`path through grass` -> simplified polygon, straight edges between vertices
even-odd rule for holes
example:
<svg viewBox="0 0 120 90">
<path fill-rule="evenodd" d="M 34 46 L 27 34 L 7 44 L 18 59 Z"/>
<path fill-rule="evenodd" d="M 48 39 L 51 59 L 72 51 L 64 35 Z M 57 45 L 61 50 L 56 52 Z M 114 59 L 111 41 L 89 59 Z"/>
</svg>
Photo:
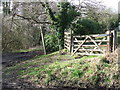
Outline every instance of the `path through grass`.
<svg viewBox="0 0 120 90">
<path fill-rule="evenodd" d="M 16 80 L 26 81 L 40 87 L 59 86 L 71 86 L 84 88 L 89 87 L 103 87 L 101 86 L 108 87 L 119 87 L 119 82 L 120 78 L 118 72 L 118 68 L 117 64 L 113 64 L 111 63 L 102 56 L 96 57 L 98 56 L 85 56 L 81 58 L 75 59 L 76 58 L 68 54 L 63 55 L 59 55 L 59 52 L 56 52 L 51 54 L 39 56 L 29 61 L 25 61 L 15 65 L 16 66 L 8 67 L 3 70 L 3 75 L 6 81 L 6 82 L 10 82 Z M 11 79 L 10 76 L 14 77 L 14 80 Z M 7 78 L 8 77 L 10 78 Z"/>
</svg>

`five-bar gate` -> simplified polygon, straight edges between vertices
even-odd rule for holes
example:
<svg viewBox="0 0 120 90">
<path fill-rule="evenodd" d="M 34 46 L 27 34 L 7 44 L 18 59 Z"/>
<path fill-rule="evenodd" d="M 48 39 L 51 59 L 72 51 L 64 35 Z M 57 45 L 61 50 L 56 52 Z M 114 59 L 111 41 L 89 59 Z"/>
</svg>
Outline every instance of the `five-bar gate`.
<svg viewBox="0 0 120 90">
<path fill-rule="evenodd" d="M 64 44 L 65 48 L 69 50 L 72 55 L 76 54 L 83 55 L 102 55 L 106 53 L 114 51 L 116 47 L 117 43 L 116 31 L 114 30 L 112 31 L 108 31 L 104 34 L 88 35 L 80 35 L 82 36 L 78 35 L 80 36 L 76 35 L 72 35 L 72 33 L 66 32 L 65 33 L 65 37 L 64 42 L 65 40 Z"/>
</svg>

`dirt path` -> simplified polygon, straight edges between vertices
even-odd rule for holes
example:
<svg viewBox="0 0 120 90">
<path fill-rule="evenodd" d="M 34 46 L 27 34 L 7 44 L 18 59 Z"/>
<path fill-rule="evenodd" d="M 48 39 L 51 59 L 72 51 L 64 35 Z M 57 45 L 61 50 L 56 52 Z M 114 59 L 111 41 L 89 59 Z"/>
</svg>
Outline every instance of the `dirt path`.
<svg viewBox="0 0 120 90">
<path fill-rule="evenodd" d="M 26 52 L 12 53 L 7 53 L 2 55 L 2 63 L 3 67 L 6 67 L 14 65 L 17 63 L 21 62 L 22 61 L 29 60 L 37 56 L 42 55 L 43 55 L 43 51 L 29 51 L 31 52 Z"/>
<path fill-rule="evenodd" d="M 40 88 L 36 86 L 31 83 L 28 82 L 24 80 L 16 80 L 17 76 L 14 74 L 17 72 L 14 72 L 11 76 L 9 75 L 5 75 L 5 77 L 3 79 L 3 89 L 1 90 L 30 90 L 34 89 L 39 88 L 39 89 L 37 90 L 45 90 L 45 87 L 44 89 L 42 88 Z M 2 59 L 3 67 L 8 67 L 16 64 L 17 63 L 27 60 L 29 60 L 35 57 L 35 56 L 42 55 L 43 55 L 43 52 L 41 51 L 30 51 L 32 52 L 28 52 L 14 53 L 10 53 L 4 54 L 2 55 Z M 72 87 L 74 88 L 70 87 L 55 87 L 53 88 L 47 88 L 47 90 L 51 89 L 52 90 L 78 90 L 77 86 L 76 88 Z M 115 57 L 117 57 L 116 55 Z M 119 52 L 119 49 L 118 50 Z"/>
<path fill-rule="evenodd" d="M 2 84 L 3 84 L 2 86 L 3 90 L 9 90 L 13 89 L 20 90 L 29 90 L 37 88 L 39 88 L 39 90 L 43 90 L 44 89 L 42 87 L 41 89 L 38 85 L 38 87 L 34 85 L 33 84 L 26 81 L 27 80 L 15 79 L 18 78 L 16 74 L 17 73 L 17 69 L 16 71 L 12 72 L 13 73 L 9 75 L 9 73 L 7 76 L 7 74 L 3 72 L 3 80 Z M 43 52 L 41 51 L 34 51 L 30 52 L 26 52 L 16 53 L 11 53 L 3 54 L 2 56 L 2 60 L 3 68 L 9 67 L 21 62 L 32 59 L 36 56 L 44 55 L 43 54 Z M 59 88 L 59 90 L 62 90 L 62 88 L 60 87 L 56 87 L 58 88 L 54 87 L 54 90 L 58 90 L 58 89 Z M 66 90 L 69 88 L 69 89 L 70 90 L 71 88 L 72 87 L 68 88 L 70 87 L 66 87 L 63 89 Z M 49 87 L 47 88 L 46 86 L 45 90 L 46 88 L 49 90 L 50 89 Z"/>
<path fill-rule="evenodd" d="M 9 67 L 14 65 L 23 61 L 29 60 L 37 56 L 43 55 L 43 51 L 29 51 L 31 52 L 26 52 L 12 53 L 7 53 L 2 55 L 2 66 L 3 70 L 5 67 Z M 13 82 L 11 81 L 14 80 L 15 77 L 13 76 L 6 77 L 2 76 L 3 77 L 2 80 L 2 87 L 3 89 L 1 90 L 9 90 L 10 89 L 11 90 L 13 88 L 17 88 L 17 89 L 22 87 L 19 86 L 22 86 L 20 85 L 25 86 L 27 85 L 22 85 L 21 82 L 21 81 L 17 81 Z M 25 83 L 24 81 L 24 84 L 28 84 L 29 86 L 34 87 L 28 83 Z M 23 84 L 23 80 L 22 82 Z M 21 88 L 20 90 L 22 90 Z"/>
</svg>

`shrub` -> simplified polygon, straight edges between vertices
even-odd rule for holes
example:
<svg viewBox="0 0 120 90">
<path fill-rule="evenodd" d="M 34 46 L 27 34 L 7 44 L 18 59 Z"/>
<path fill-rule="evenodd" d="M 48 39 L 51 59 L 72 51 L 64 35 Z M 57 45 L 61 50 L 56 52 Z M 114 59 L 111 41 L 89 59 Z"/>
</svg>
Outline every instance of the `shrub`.
<svg viewBox="0 0 120 90">
<path fill-rule="evenodd" d="M 19 50 L 19 49 L 23 48 L 23 45 L 21 41 L 22 39 L 18 37 L 16 33 L 12 31 L 13 32 L 8 31 L 6 27 L 5 27 L 3 31 L 2 32 L 2 52 L 11 52 L 15 50 Z"/>
<path fill-rule="evenodd" d="M 82 35 L 91 34 L 96 34 L 101 33 L 103 32 L 102 28 L 104 26 L 99 24 L 99 23 L 89 19 L 81 19 L 83 20 L 79 19 L 73 26 L 74 34 Z"/>
<path fill-rule="evenodd" d="M 49 35 L 45 35 L 45 44 L 46 50 L 51 52 L 59 50 L 58 45 L 58 41 L 57 36 L 53 35 L 55 34 L 51 34 Z"/>
</svg>

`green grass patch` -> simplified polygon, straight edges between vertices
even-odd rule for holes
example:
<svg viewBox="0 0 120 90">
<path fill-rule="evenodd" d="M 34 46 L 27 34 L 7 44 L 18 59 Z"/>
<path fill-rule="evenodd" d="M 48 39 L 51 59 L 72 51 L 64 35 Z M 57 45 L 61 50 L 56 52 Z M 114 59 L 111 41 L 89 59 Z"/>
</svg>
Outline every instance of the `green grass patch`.
<svg viewBox="0 0 120 90">
<path fill-rule="evenodd" d="M 10 67 L 3 70 L 5 76 L 6 75 L 10 75 L 14 72 L 15 73 L 16 71 L 16 79 L 26 79 L 30 81 L 32 82 L 30 83 L 35 83 L 44 86 L 77 86 L 83 88 L 84 88 L 89 85 L 89 86 L 93 87 L 97 87 L 102 86 L 110 87 L 114 86 L 111 84 L 114 82 L 118 83 L 118 79 L 120 79 L 117 72 L 117 67 L 109 62 L 102 56 L 85 56 L 81 58 L 75 59 L 75 57 L 67 54 L 65 55 L 60 55 L 59 52 L 57 52 L 50 54 L 46 55 L 38 56 L 32 60 L 28 61 L 25 61 L 20 63 L 15 66 Z M 117 85 L 116 87 L 118 87 Z"/>
</svg>

